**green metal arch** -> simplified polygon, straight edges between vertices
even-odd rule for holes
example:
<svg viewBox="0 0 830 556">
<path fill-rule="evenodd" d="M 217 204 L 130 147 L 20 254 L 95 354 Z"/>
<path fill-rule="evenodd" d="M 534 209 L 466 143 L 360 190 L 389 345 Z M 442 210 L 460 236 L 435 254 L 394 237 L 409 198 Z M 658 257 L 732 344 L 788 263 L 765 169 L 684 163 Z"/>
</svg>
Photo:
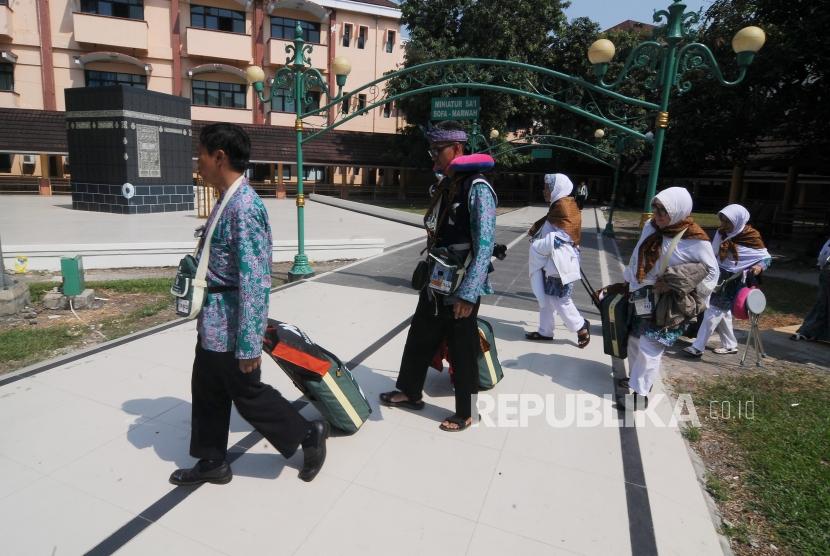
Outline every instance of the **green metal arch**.
<svg viewBox="0 0 830 556">
<path fill-rule="evenodd" d="M 527 144 L 516 145 L 511 151 L 518 151 L 536 148 L 552 148 L 558 150 L 571 152 L 590 159 L 602 165 L 613 169 L 616 165 L 603 159 L 575 148 L 554 143 L 529 143 Z"/>
<path fill-rule="evenodd" d="M 339 107 L 344 100 L 348 100 L 363 91 L 374 90 L 380 85 L 396 78 L 403 78 L 419 71 L 447 66 L 509 67 L 528 71 L 543 77 L 558 80 L 587 90 L 592 93 L 618 101 L 626 105 L 656 111 L 659 107 L 654 103 L 632 98 L 566 74 L 545 68 L 513 61 L 476 58 L 459 58 L 457 59 L 433 61 L 389 73 L 354 90 L 337 97 L 325 105 L 302 114 L 301 118 L 316 115 L 325 115 L 328 110 Z M 504 85 L 476 82 L 454 81 L 429 85 L 418 84 L 417 87 L 382 99 L 365 106 L 304 137 L 303 142 L 311 141 L 323 133 L 336 128 L 357 117 L 388 103 L 426 93 L 456 89 L 486 90 L 529 98 L 566 110 L 626 134 L 645 140 L 644 134 L 623 124 L 570 104 L 563 100 L 535 91 L 527 91 Z"/>
</svg>

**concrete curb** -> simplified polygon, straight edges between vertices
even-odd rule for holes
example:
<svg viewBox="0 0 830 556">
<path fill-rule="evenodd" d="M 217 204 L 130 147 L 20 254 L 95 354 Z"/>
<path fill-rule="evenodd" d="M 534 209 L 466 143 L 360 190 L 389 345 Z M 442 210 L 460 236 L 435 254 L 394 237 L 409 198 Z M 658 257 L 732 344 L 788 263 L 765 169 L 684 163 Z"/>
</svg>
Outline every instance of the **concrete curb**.
<svg viewBox="0 0 830 556">
<path fill-rule="evenodd" d="M 360 213 L 395 222 L 420 228 L 424 228 L 422 216 L 417 215 L 398 210 L 347 200 L 319 194 L 308 195 L 310 200 L 319 203 Z"/>
</svg>

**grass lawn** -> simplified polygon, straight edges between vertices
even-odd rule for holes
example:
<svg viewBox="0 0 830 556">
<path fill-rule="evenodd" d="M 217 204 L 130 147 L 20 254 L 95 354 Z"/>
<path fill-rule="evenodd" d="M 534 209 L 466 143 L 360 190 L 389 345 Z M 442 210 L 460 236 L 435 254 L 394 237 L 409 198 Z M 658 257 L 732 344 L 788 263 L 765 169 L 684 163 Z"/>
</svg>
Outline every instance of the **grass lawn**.
<svg viewBox="0 0 830 556">
<path fill-rule="evenodd" d="M 35 360 L 41 354 L 69 346 L 76 342 L 80 333 L 70 325 L 61 325 L 45 329 L 16 328 L 0 332 L 0 361 L 4 362 L 17 361 L 30 361 Z"/>
<path fill-rule="evenodd" d="M 77 311 L 80 321 L 66 311 L 43 314 L 29 324 L 19 324 L 0 330 L 0 372 L 12 370 L 55 356 L 61 350 L 118 338 L 173 319 L 175 315 L 169 290 L 171 281 L 169 277 L 149 278 L 86 282 L 87 287 L 95 290 L 97 296 L 107 299 L 101 308 Z M 39 305 L 45 293 L 60 284 L 59 282 L 30 282 L 29 287 L 33 305 Z M 57 321 L 46 320 L 47 314 L 62 315 Z"/>
<path fill-rule="evenodd" d="M 743 465 L 732 462 L 724 468 L 726 472 L 707 474 L 707 489 L 720 504 L 731 504 L 736 501 L 764 517 L 775 538 L 775 544 L 798 554 L 827 554 L 830 546 L 830 406 L 830 378 L 825 374 L 793 368 L 779 374 L 758 372 L 718 377 L 700 383 L 695 396 L 696 400 L 730 402 L 731 418 L 724 418 L 722 410 L 713 417 L 708 408 L 701 408 L 702 427 L 726 436 L 733 446 L 720 446 L 728 452 L 734 449 Z M 752 517 L 747 518 L 744 511 L 727 516 L 730 522 L 723 531 L 735 540 L 745 543 L 753 532 Z M 752 400 L 754 409 L 740 418 L 737 414 L 738 404 Z"/>
<path fill-rule="evenodd" d="M 818 286 L 806 284 L 783 278 L 777 278 L 762 276 L 762 283 L 761 287 L 767 299 L 767 307 L 764 314 L 792 314 L 803 318 L 815 304 L 818 294 Z"/>
<path fill-rule="evenodd" d="M 614 214 L 614 225 L 626 226 L 631 223 L 638 227 L 641 216 L 641 211 L 636 211 L 624 209 L 615 209 Z M 697 224 L 704 228 L 717 228 L 719 225 L 719 220 L 717 214 L 709 213 L 692 213 L 692 216 Z M 609 212 L 605 211 L 606 217 Z"/>
</svg>

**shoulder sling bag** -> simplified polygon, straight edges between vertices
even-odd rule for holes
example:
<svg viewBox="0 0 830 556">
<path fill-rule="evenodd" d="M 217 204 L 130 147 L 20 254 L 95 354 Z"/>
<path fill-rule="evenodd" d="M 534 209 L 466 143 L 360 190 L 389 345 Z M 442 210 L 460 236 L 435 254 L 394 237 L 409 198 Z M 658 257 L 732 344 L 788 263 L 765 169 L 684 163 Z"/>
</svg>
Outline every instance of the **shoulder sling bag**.
<svg viewBox="0 0 830 556">
<path fill-rule="evenodd" d="M 203 307 L 207 285 L 206 278 L 212 236 L 224 210 L 230 199 L 235 193 L 239 186 L 239 182 L 235 182 L 225 194 L 214 218 L 193 253 L 182 258 L 178 266 L 177 273 L 170 291 L 174 297 L 175 309 L 178 316 L 190 319 L 196 318 Z"/>
</svg>

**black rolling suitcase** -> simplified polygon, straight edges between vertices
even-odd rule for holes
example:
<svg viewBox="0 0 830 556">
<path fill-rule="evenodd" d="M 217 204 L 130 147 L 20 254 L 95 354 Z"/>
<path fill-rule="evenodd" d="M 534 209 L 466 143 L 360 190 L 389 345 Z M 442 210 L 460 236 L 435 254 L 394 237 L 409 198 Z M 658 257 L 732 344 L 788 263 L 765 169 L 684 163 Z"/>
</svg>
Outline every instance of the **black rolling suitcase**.
<svg viewBox="0 0 830 556">
<path fill-rule="evenodd" d="M 606 292 L 599 303 L 602 325 L 604 353 L 622 359 L 627 358 L 627 346 L 630 326 L 631 308 L 627 293 L 620 291 L 616 291 L 612 293 Z"/>
</svg>

